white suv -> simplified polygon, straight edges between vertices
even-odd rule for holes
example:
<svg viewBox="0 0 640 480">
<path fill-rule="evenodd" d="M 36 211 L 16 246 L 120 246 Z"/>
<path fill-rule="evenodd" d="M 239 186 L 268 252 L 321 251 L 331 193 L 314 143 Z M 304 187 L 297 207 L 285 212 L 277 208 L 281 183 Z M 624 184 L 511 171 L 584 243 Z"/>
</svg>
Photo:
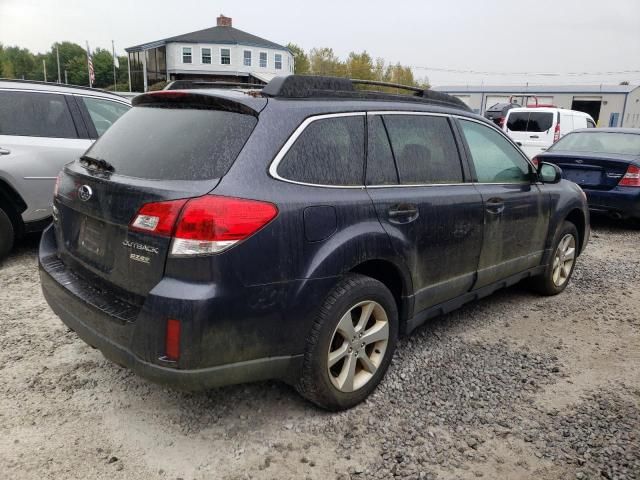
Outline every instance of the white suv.
<svg viewBox="0 0 640 480">
<path fill-rule="evenodd" d="M 80 157 L 97 138 L 131 106 L 128 99 L 100 90 L 40 82 L 12 80 L 0 80 L 0 260 L 11 248 L 15 239 L 24 233 L 41 230 L 49 223 L 51 216 L 51 202 L 56 178 L 63 165 Z"/>
<path fill-rule="evenodd" d="M 583 112 L 552 107 L 535 107 L 531 108 L 523 107 L 509 110 L 505 118 L 503 129 L 521 148 L 530 159 L 545 151 L 554 143 L 571 131 L 583 128 L 592 128 L 596 126 L 592 117 Z"/>
</svg>

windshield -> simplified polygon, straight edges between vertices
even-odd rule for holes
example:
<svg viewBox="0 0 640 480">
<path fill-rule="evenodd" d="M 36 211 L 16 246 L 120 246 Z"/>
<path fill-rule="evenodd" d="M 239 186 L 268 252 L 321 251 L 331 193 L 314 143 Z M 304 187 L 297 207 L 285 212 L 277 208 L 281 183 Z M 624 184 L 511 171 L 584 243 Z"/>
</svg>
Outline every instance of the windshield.
<svg viewBox="0 0 640 480">
<path fill-rule="evenodd" d="M 87 151 L 86 156 L 96 160 L 103 160 L 113 167 L 116 174 L 133 177 L 157 180 L 202 180 L 218 178 L 224 175 L 233 163 L 257 123 L 257 119 L 250 115 L 212 109 L 170 108 L 142 106 L 132 108 L 110 127 L 100 139 Z"/>
<path fill-rule="evenodd" d="M 575 132 L 567 135 L 550 148 L 548 151 L 554 151 L 558 152 L 562 151 L 573 152 L 598 153 L 640 155 L 640 134 L 605 132 Z"/>
</svg>

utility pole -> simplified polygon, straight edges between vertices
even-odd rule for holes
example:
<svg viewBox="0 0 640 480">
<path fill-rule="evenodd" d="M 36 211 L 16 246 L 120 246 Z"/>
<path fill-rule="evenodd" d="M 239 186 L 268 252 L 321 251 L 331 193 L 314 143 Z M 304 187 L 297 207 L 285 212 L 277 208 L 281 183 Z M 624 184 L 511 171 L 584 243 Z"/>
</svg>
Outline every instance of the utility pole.
<svg viewBox="0 0 640 480">
<path fill-rule="evenodd" d="M 67 71 L 65 68 L 64 72 L 65 84 L 68 84 L 68 78 Z"/>
<path fill-rule="evenodd" d="M 43 68 L 44 82 L 48 82 L 47 81 L 46 64 L 44 59 L 42 60 Z"/>
<path fill-rule="evenodd" d="M 114 88 L 114 92 L 118 91 L 117 90 L 117 85 L 116 66 L 116 58 L 114 42 L 112 39 L 112 50 L 113 68 Z"/>
<path fill-rule="evenodd" d="M 58 79 L 58 83 L 61 83 L 61 71 L 60 66 L 59 49 L 57 43 L 56 45 L 56 51 L 57 63 Z"/>
</svg>

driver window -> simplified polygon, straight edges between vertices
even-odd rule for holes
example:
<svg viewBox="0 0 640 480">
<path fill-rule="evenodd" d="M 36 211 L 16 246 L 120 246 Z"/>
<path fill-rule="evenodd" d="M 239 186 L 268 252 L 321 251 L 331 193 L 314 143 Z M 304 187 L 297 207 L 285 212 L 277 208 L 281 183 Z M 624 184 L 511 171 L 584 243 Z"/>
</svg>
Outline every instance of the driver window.
<svg viewBox="0 0 640 480">
<path fill-rule="evenodd" d="M 459 120 L 469 148 L 479 183 L 529 183 L 529 165 L 520 153 L 504 138 L 499 133 L 488 127 L 476 122 Z"/>
</svg>

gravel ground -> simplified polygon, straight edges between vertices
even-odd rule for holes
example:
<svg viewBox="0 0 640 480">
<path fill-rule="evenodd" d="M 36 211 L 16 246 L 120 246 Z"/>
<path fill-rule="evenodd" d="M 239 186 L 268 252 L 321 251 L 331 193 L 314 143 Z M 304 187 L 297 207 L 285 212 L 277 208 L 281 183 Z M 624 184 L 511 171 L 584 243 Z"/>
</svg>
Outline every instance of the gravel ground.
<svg viewBox="0 0 640 480">
<path fill-rule="evenodd" d="M 538 297 L 519 285 L 431 322 L 401 341 L 384 384 L 363 404 L 339 415 L 322 412 L 299 398 L 290 387 L 274 382 L 228 387 L 201 394 L 184 394 L 153 385 L 106 361 L 99 352 L 85 345 L 52 314 L 40 293 L 35 257 L 37 238 L 27 238 L 0 268 L 0 470 L 7 478 L 200 479 L 363 479 L 367 478 L 486 479 L 640 479 L 640 282 L 639 232 L 605 220 L 596 220 L 590 247 L 580 259 L 573 281 L 562 296 Z"/>
</svg>

